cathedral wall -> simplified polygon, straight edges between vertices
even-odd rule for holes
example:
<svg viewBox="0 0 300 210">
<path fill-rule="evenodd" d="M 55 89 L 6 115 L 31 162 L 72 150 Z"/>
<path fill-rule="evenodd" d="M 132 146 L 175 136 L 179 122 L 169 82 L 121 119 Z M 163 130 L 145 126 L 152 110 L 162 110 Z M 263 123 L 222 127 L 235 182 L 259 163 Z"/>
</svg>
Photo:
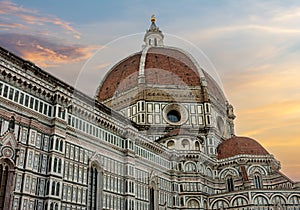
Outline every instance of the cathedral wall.
<svg viewBox="0 0 300 210">
<path fill-rule="evenodd" d="M 3 185 L 0 188 L 0 204 L 7 209 L 94 209 L 136 209 L 140 210 L 153 209 L 211 209 L 233 207 L 250 207 L 259 204 L 263 206 L 285 205 L 290 207 L 298 205 L 300 196 L 292 182 L 279 173 L 275 161 L 272 170 L 259 158 L 256 163 L 268 172 L 262 175 L 263 187 L 255 188 L 254 176 L 250 174 L 261 170 L 246 166 L 252 184 L 245 184 L 237 163 L 231 160 L 222 161 L 216 159 L 215 154 L 206 151 L 217 146 L 222 136 L 218 127 L 212 127 L 204 141 L 206 148 L 198 149 L 174 150 L 147 137 L 144 131 L 139 131 L 137 125 L 125 117 L 86 96 L 41 70 L 33 64 L 1 51 L 0 75 L 0 170 L 4 183 L 9 183 L 6 194 Z M 201 128 L 215 122 L 218 126 L 218 117 L 222 112 L 213 109 L 209 103 L 182 103 L 187 115 L 187 126 Z M 163 112 L 168 103 L 139 101 L 131 106 L 129 111 L 124 109 L 124 113 L 130 113 L 130 118 L 145 115 L 145 120 L 151 116 L 154 123 L 158 115 L 157 125 L 163 125 L 167 119 Z M 232 181 L 227 181 L 226 176 L 222 176 L 229 168 L 234 171 L 230 174 Z M 256 157 L 248 157 L 250 161 Z"/>
</svg>

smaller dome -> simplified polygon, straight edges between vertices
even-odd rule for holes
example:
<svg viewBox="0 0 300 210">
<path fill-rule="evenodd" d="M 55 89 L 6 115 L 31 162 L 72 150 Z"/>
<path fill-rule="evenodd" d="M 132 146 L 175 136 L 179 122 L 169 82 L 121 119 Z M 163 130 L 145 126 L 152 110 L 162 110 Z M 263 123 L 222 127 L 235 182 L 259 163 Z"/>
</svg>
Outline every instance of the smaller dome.
<svg viewBox="0 0 300 210">
<path fill-rule="evenodd" d="M 234 136 L 229 139 L 226 140 L 219 145 L 217 149 L 218 155 L 218 159 L 223 159 L 236 156 L 237 155 L 243 155 L 241 154 L 250 155 L 267 155 L 269 154 L 266 149 L 255 140 L 248 137 L 242 137 Z"/>
</svg>

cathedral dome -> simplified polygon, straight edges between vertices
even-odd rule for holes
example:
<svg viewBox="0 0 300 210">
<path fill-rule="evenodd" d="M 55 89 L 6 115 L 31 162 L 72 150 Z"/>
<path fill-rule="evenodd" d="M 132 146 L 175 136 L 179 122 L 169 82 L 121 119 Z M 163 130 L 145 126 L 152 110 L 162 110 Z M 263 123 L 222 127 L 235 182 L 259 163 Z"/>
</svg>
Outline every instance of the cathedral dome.
<svg viewBox="0 0 300 210">
<path fill-rule="evenodd" d="M 266 149 L 255 140 L 251 138 L 247 137 L 242 137 L 234 136 L 226 140 L 219 145 L 217 149 L 217 154 L 218 159 L 223 159 L 233 157 L 237 155 L 267 155 L 269 154 Z"/>
<path fill-rule="evenodd" d="M 104 79 L 102 83 L 98 89 L 97 98 L 100 101 L 104 101 L 113 97 L 116 93 L 119 94 L 135 88 L 140 84 L 152 87 L 156 86 L 159 87 L 164 86 L 175 87 L 184 86 L 193 88 L 194 87 L 199 88 L 207 86 L 208 92 L 204 93 L 203 100 L 208 100 L 209 96 L 207 95 L 210 93 L 225 104 L 224 94 L 218 85 L 208 73 L 200 69 L 191 56 L 179 49 L 168 47 L 150 47 L 145 50 L 129 56 L 118 63 L 113 67 L 111 69 Z"/>
<path fill-rule="evenodd" d="M 163 42 L 164 37 L 161 31 L 155 24 L 155 17 L 152 17 L 150 27 L 147 31 L 144 38 L 145 43 L 142 50 L 125 58 L 112 67 L 106 75 L 97 90 L 96 97 L 98 101 L 103 102 L 108 106 L 112 107 L 109 101 L 121 95 L 137 89 L 141 90 L 145 88 L 149 90 L 155 88 L 162 90 L 168 90 L 164 92 L 174 93 L 170 89 L 186 89 L 185 94 L 197 98 L 196 102 L 208 102 L 212 98 L 225 106 L 226 99 L 222 90 L 214 79 L 204 70 L 200 66 L 194 57 L 184 50 L 177 48 L 165 46 Z M 182 95 L 184 91 L 182 91 L 173 95 Z M 193 93 L 187 90 L 195 90 Z M 136 93 L 131 94 L 136 96 Z"/>
<path fill-rule="evenodd" d="M 188 52 L 180 48 L 165 46 L 163 40 L 164 36 L 155 23 L 155 19 L 151 19 L 151 25 L 146 32 L 144 39 L 144 44 L 141 51 L 128 56 L 114 65 L 108 72 L 103 79 L 96 92 L 95 99 L 114 110 L 129 118 L 138 125 L 138 129 L 142 130 L 153 139 L 160 140 L 164 137 L 170 137 L 170 131 L 174 129 L 180 130 L 178 137 L 187 130 L 196 138 L 205 135 L 211 129 L 216 129 L 220 136 L 224 139 L 229 138 L 233 132 L 233 123 L 230 122 L 235 118 L 223 92 L 223 91 L 215 80 L 201 67 L 202 65 Z"/>
</svg>

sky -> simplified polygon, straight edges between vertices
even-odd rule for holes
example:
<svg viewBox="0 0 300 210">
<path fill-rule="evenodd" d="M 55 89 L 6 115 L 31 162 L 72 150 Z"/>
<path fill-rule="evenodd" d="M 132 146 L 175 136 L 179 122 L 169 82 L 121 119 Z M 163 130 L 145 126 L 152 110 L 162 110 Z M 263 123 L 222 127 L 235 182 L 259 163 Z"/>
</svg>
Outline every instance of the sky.
<svg viewBox="0 0 300 210">
<path fill-rule="evenodd" d="M 206 70 L 213 75 L 223 88 L 230 103 L 234 106 L 236 116 L 235 125 L 236 135 L 252 137 L 260 142 L 275 158 L 281 162 L 282 172 L 292 179 L 300 181 L 300 73 L 299 69 L 300 63 L 300 1 L 282 1 L 272 0 L 268 1 L 246 0 L 242 1 L 234 0 L 184 0 L 144 1 L 138 0 L 116 1 L 102 0 L 72 1 L 68 0 L 60 1 L 56 0 L 48 1 L 0 1 L 0 45 L 25 59 L 29 60 L 51 74 L 91 95 L 94 90 L 110 67 L 119 60 L 134 52 L 140 51 L 143 43 L 143 36 L 150 23 L 150 16 L 155 13 L 157 20 L 156 22 L 165 35 L 165 42 L 195 52 L 194 56 L 199 60 Z M 91 69 L 91 64 L 97 64 L 97 68 Z"/>
</svg>

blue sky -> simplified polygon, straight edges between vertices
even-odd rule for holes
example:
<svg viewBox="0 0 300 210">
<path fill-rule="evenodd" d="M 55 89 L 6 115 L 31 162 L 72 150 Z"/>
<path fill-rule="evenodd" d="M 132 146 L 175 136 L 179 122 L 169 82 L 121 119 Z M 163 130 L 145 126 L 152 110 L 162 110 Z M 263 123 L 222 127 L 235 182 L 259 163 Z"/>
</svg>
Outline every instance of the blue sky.
<svg viewBox="0 0 300 210">
<path fill-rule="evenodd" d="M 199 65 L 210 66 L 202 60 L 205 54 L 215 66 L 210 69 L 204 69 L 213 74 L 215 67 L 230 102 L 234 105 L 237 117 L 236 122 L 236 130 L 238 135 L 250 136 L 258 140 L 271 153 L 282 162 L 283 172 L 295 179 L 300 180 L 300 155 L 298 151 L 300 147 L 300 87 L 298 79 L 300 75 L 299 67 L 300 63 L 300 1 L 280 1 L 272 0 L 268 1 L 200 0 L 168 0 L 160 1 L 156 0 L 148 1 L 131 0 L 123 1 L 75 1 L 65 0 L 39 1 L 27 0 L 25 1 L 0 1 L 0 45 L 33 62 L 45 70 L 67 82 L 81 88 L 80 82 L 87 86 L 91 82 L 95 87 L 86 88 L 88 93 L 93 92 L 109 67 L 117 61 L 130 53 L 139 51 L 143 42 L 143 34 L 150 24 L 150 15 L 155 14 L 157 18 L 157 24 L 165 35 L 166 39 L 170 44 L 181 47 L 189 43 L 194 44 L 186 50 L 195 50 L 195 57 L 201 60 Z M 89 65 L 97 60 L 98 69 L 90 70 Z"/>
</svg>

